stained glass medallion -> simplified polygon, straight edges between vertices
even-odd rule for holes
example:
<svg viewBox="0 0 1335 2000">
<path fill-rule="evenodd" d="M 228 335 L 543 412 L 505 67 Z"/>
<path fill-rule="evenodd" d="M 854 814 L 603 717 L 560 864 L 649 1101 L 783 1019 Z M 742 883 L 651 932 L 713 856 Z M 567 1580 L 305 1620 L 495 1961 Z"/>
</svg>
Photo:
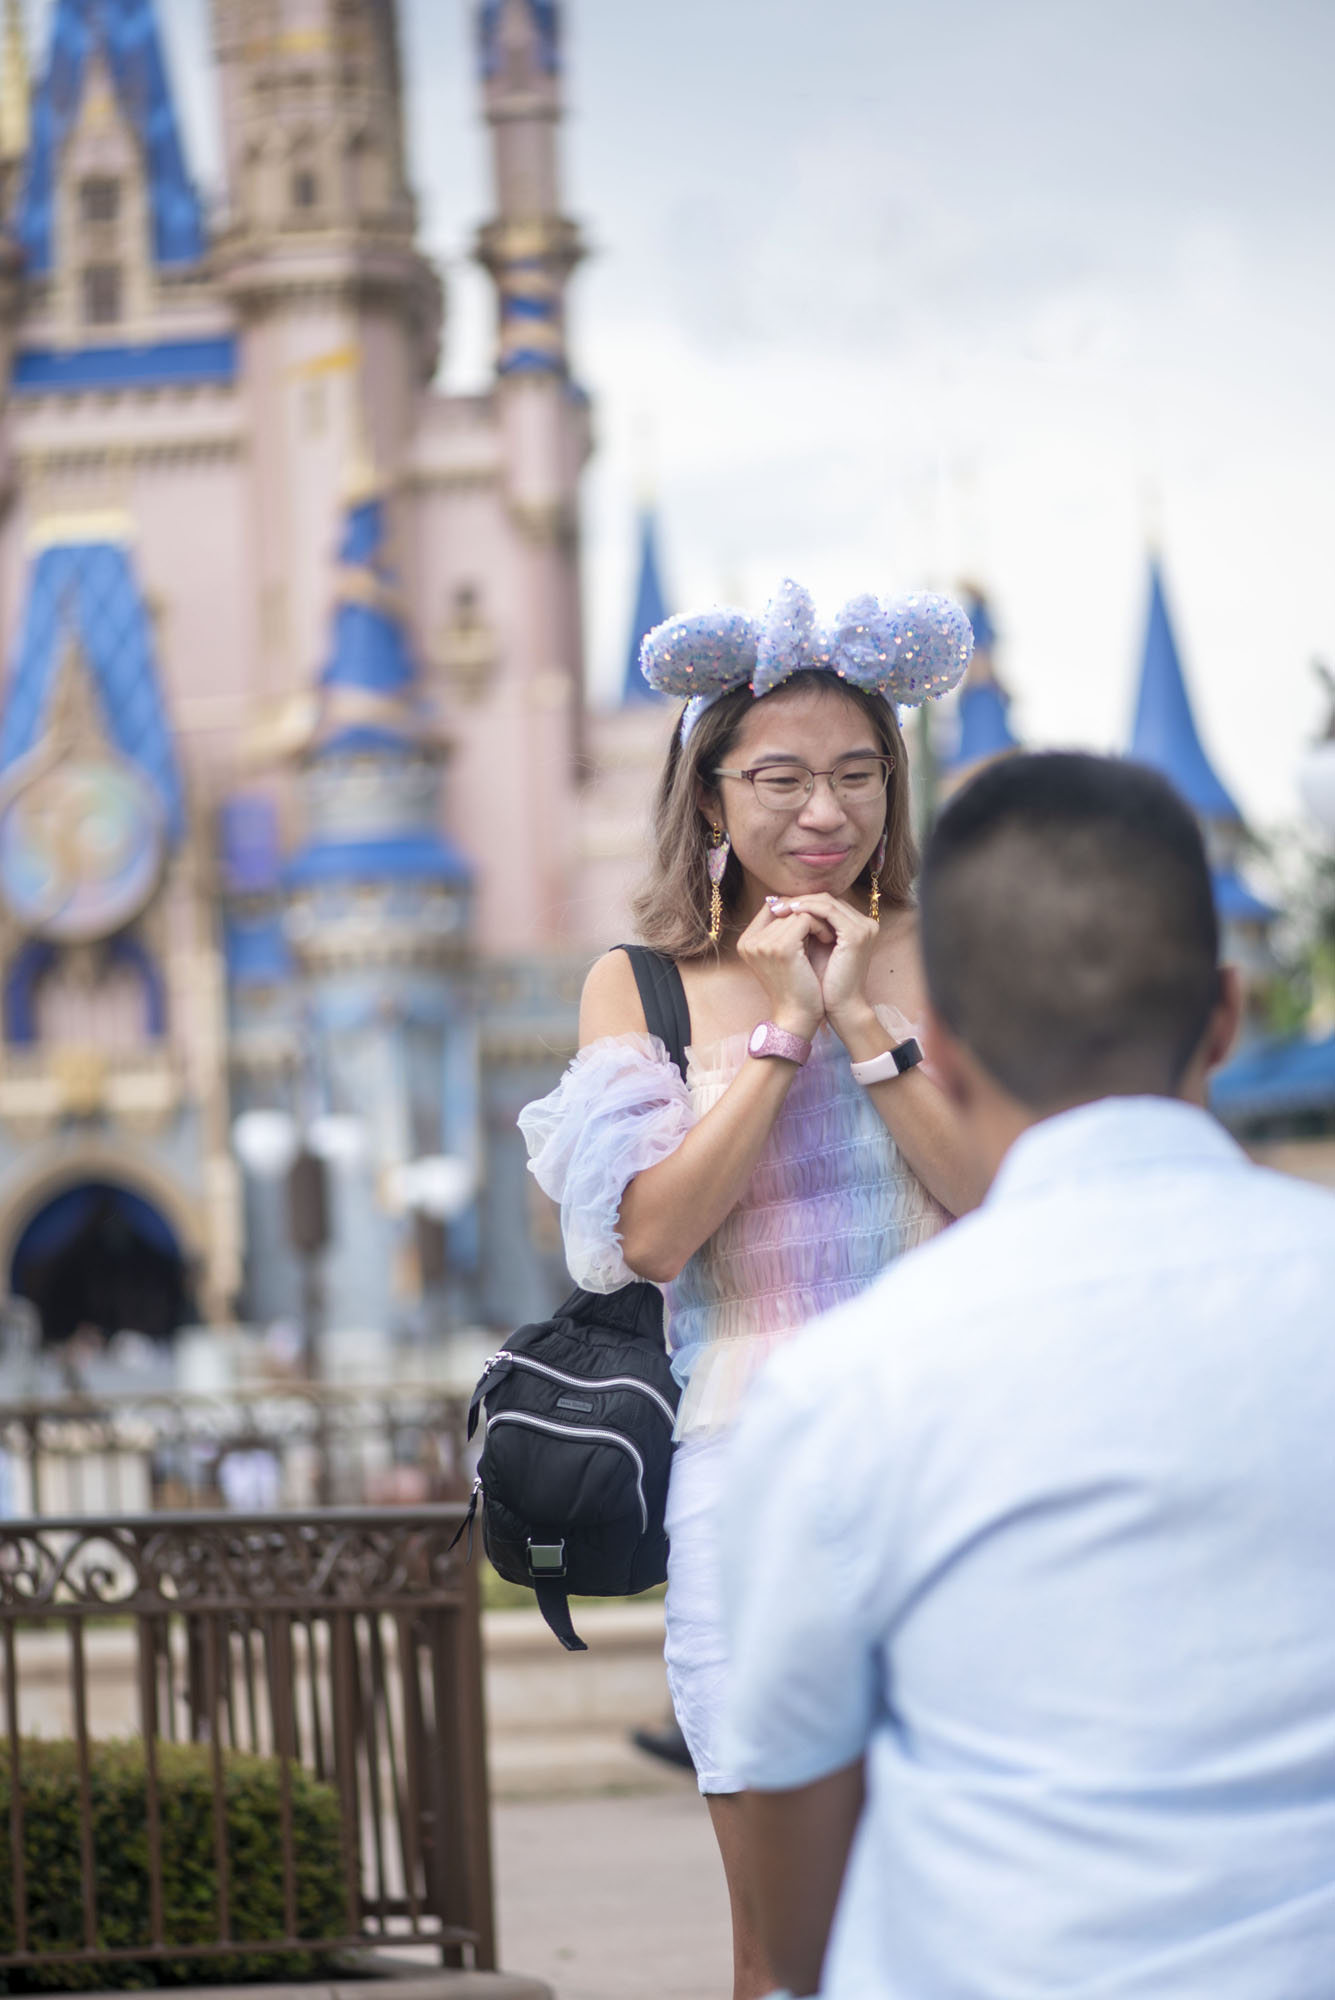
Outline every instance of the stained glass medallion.
<svg viewBox="0 0 1335 2000">
<path fill-rule="evenodd" d="M 25 930 L 61 943 L 83 942 L 113 933 L 137 915 L 156 888 L 164 855 L 164 816 L 158 796 L 150 781 L 129 763 L 104 755 L 74 755 L 32 775 L 0 801 L 0 893 L 17 923 Z"/>
</svg>

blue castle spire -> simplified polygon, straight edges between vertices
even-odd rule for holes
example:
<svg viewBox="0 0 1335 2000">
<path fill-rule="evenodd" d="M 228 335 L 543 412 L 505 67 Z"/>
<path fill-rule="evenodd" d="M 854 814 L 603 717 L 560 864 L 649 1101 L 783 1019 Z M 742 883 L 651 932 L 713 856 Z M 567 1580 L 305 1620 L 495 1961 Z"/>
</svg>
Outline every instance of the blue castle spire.
<svg viewBox="0 0 1335 2000">
<path fill-rule="evenodd" d="M 56 0 L 45 73 L 32 96 L 30 144 L 15 224 L 31 273 L 44 274 L 52 270 L 56 179 L 65 142 L 78 117 L 91 61 L 100 53 L 106 61 L 120 109 L 135 130 L 143 151 L 151 210 L 153 255 L 160 266 L 197 264 L 206 251 L 202 205 L 188 174 L 152 0 Z"/>
<path fill-rule="evenodd" d="M 323 749 L 349 749 L 349 727 L 339 728 L 340 718 L 360 717 L 362 726 L 351 725 L 354 736 L 368 738 L 365 719 L 373 713 L 376 719 L 365 747 L 389 743 L 396 746 L 419 732 L 423 719 L 415 666 L 404 627 L 398 579 L 389 559 L 386 500 L 377 490 L 353 499 L 347 508 L 338 554 L 337 593 L 330 650 L 320 675 L 321 705 L 329 731 L 322 744 Z"/>
<path fill-rule="evenodd" d="M 1151 562 L 1149 607 L 1135 717 L 1129 754 L 1132 759 L 1154 767 L 1172 784 L 1203 820 L 1242 825 L 1242 813 L 1218 776 L 1202 746 L 1196 726 L 1168 610 L 1160 566 L 1156 558 Z"/>
<path fill-rule="evenodd" d="M 424 698 L 405 624 L 397 577 L 390 561 L 388 507 L 383 491 L 367 486 L 348 502 L 341 535 L 330 649 L 317 683 L 318 718 L 307 754 L 307 842 L 288 864 L 283 878 L 289 890 L 326 882 L 413 880 L 468 885 L 473 871 L 467 859 L 438 829 L 440 741 Z"/>
<path fill-rule="evenodd" d="M 1168 610 L 1160 565 L 1156 559 L 1151 561 L 1149 609 L 1135 719 L 1129 757 L 1159 771 L 1193 809 L 1203 824 L 1211 857 L 1216 905 L 1223 924 L 1265 927 L 1279 913 L 1254 894 L 1243 879 L 1237 864 L 1246 829 L 1242 813 L 1218 776 L 1200 742 Z"/>
<path fill-rule="evenodd" d="M 522 0 L 532 17 L 537 36 L 537 54 L 542 67 L 548 74 L 558 74 L 560 66 L 560 21 L 557 0 Z M 484 80 L 491 80 L 498 72 L 501 65 L 501 30 L 507 0 L 482 0 L 478 16 L 479 67 Z"/>
<path fill-rule="evenodd" d="M 961 774 L 984 762 L 1020 748 L 1009 722 L 1010 697 L 997 679 L 992 662 L 997 635 L 985 597 L 977 590 L 968 593 L 967 610 L 974 637 L 974 652 L 958 700 L 959 737 L 945 767 L 952 774 Z"/>
<path fill-rule="evenodd" d="M 644 703 L 658 703 L 661 698 L 649 687 L 640 669 L 640 650 L 644 637 L 669 615 L 662 586 L 657 547 L 656 517 L 652 507 L 643 507 L 639 520 L 640 543 L 638 580 L 621 693 L 621 706 L 627 707 Z"/>
</svg>

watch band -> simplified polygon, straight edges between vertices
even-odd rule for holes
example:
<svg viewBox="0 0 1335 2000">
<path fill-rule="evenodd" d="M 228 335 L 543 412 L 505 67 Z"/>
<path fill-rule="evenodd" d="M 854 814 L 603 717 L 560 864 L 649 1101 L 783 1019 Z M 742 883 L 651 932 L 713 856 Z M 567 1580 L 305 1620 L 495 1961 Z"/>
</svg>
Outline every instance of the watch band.
<svg viewBox="0 0 1335 2000">
<path fill-rule="evenodd" d="M 757 1058 L 780 1058 L 791 1062 L 800 1067 L 806 1063 L 812 1051 L 812 1042 L 769 1021 L 761 1023 L 753 1030 L 748 1042 L 748 1055 Z"/>
<path fill-rule="evenodd" d="M 855 1081 L 865 1087 L 893 1079 L 922 1062 L 923 1053 L 916 1038 L 909 1038 L 879 1055 L 851 1065 L 851 1073 Z"/>
</svg>

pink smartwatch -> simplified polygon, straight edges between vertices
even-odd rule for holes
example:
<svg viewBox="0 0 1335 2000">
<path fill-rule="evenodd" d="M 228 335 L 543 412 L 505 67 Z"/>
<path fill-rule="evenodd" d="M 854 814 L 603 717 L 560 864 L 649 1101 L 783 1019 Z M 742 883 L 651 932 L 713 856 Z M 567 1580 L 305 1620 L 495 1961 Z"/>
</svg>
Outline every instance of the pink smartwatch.
<svg viewBox="0 0 1335 2000">
<path fill-rule="evenodd" d="M 812 1050 L 812 1042 L 781 1028 L 772 1022 L 766 1021 L 757 1025 L 749 1038 L 748 1051 L 752 1057 L 763 1058 L 777 1057 L 791 1062 L 801 1068 L 808 1060 Z"/>
</svg>

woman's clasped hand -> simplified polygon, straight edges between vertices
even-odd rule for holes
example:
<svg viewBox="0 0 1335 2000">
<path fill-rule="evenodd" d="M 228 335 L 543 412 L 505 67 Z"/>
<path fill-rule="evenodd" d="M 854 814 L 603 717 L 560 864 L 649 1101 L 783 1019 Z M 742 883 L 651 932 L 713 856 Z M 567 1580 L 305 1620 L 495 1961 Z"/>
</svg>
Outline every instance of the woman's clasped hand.
<svg viewBox="0 0 1335 2000">
<path fill-rule="evenodd" d="M 860 1027 L 871 1010 L 868 983 L 873 953 L 881 934 L 877 923 L 851 903 L 826 891 L 792 897 L 768 896 L 754 919 L 737 939 L 737 956 L 765 988 L 777 1023 L 811 1038 L 826 1022 L 842 1041 L 841 1024 L 853 1013 Z"/>
</svg>

